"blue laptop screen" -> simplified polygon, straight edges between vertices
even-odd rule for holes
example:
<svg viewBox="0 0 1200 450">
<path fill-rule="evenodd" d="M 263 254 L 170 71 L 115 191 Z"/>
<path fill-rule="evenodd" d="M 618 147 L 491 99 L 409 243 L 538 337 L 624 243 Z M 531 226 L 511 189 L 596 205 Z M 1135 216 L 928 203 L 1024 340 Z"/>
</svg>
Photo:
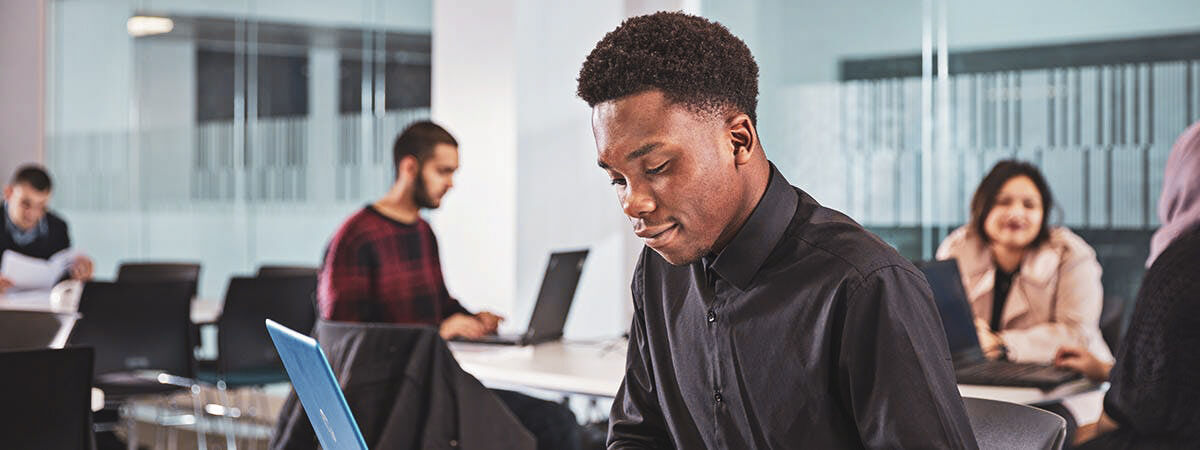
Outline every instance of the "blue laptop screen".
<svg viewBox="0 0 1200 450">
<path fill-rule="evenodd" d="M 334 374 L 317 341 L 268 319 L 266 326 L 292 382 L 293 388 L 305 410 L 323 449 L 367 450 L 367 447 Z"/>
</svg>

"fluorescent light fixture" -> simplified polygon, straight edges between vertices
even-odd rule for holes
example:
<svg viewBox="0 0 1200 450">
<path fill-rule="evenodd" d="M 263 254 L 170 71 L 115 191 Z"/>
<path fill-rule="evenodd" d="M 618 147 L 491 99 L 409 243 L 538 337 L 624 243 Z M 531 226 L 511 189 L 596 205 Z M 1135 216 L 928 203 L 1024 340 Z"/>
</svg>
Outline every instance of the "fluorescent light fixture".
<svg viewBox="0 0 1200 450">
<path fill-rule="evenodd" d="M 142 16 L 133 16 L 127 20 L 127 30 L 130 35 L 134 37 L 140 37 L 166 33 L 172 31 L 175 23 L 169 18 L 164 17 Z"/>
</svg>

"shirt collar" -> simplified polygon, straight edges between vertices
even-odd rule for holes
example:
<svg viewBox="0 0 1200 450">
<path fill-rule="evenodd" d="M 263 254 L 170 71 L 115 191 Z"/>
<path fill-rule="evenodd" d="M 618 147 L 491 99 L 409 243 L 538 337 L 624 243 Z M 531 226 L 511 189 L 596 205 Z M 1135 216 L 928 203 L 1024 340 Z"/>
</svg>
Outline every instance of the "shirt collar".
<svg viewBox="0 0 1200 450">
<path fill-rule="evenodd" d="M 45 216 L 35 224 L 35 226 L 28 230 L 22 230 L 12 221 L 7 212 L 7 204 L 5 201 L 0 211 L 3 216 L 5 226 L 5 230 L 10 236 L 13 242 L 19 246 L 28 246 L 40 237 L 48 233 L 48 228 Z"/>
<path fill-rule="evenodd" d="M 745 223 L 730 242 L 713 258 L 705 258 L 705 268 L 710 270 L 739 289 L 745 291 L 756 274 L 784 234 L 791 222 L 798 206 L 799 195 L 773 164 L 771 164 L 771 176 L 767 187 L 761 199 Z"/>
</svg>

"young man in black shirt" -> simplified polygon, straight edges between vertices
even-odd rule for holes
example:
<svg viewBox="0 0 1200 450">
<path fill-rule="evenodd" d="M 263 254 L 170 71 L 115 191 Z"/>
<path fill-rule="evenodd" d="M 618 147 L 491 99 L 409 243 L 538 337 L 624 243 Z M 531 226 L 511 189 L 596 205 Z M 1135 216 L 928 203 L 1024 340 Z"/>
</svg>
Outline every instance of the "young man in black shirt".
<svg viewBox="0 0 1200 450">
<path fill-rule="evenodd" d="M 10 182 L 4 189 L 4 202 L 0 210 L 3 216 L 4 228 L 0 234 L 0 256 L 7 249 L 30 257 L 46 259 L 71 246 L 67 223 L 47 209 L 53 189 L 51 179 L 44 169 L 35 165 L 26 165 L 18 169 Z M 74 279 L 86 280 L 92 277 L 92 260 L 81 254 L 75 257 L 69 266 L 67 275 Z M 0 275 L 0 294 L 12 286 L 12 282 Z"/>
<path fill-rule="evenodd" d="M 635 307 L 625 377 L 611 410 L 609 448 L 973 448 L 977 447 L 955 381 L 948 348 L 935 304 L 923 275 L 893 249 L 842 214 L 824 207 L 788 181 L 766 158 L 756 129 L 757 65 L 745 44 L 716 22 L 680 13 L 658 13 L 629 19 L 599 42 L 579 72 L 578 94 L 594 109 L 592 121 L 600 167 L 608 173 L 624 212 L 645 244 L 632 284 Z"/>
</svg>

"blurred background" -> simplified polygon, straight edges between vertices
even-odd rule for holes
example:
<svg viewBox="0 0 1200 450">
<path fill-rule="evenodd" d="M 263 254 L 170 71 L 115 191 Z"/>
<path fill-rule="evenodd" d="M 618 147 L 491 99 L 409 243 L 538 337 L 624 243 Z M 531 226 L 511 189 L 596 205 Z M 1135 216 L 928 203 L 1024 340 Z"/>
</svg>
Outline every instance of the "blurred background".
<svg viewBox="0 0 1200 450">
<path fill-rule="evenodd" d="M 1142 273 L 1167 151 L 1186 125 L 1200 119 L 1200 10 L 1192 0 L 1118 1 L 867 0 L 846 2 L 790 1 L 613 1 L 570 3 L 536 0 L 470 2 L 415 0 L 329 2 L 313 0 L 5 0 L 0 18 L 0 105 L 4 178 L 21 162 L 41 161 L 57 182 L 51 206 L 69 221 L 75 245 L 94 257 L 99 277 L 111 277 L 122 260 L 178 260 L 202 263 L 200 298 L 219 298 L 229 277 L 267 263 L 317 266 L 330 235 L 347 215 L 384 192 L 392 178 L 390 144 L 407 122 L 433 117 L 458 136 L 463 167 L 443 208 L 427 215 L 438 232 L 449 289 L 467 305 L 527 317 L 550 249 L 592 247 L 568 335 L 612 336 L 628 327 L 628 278 L 639 246 L 601 172 L 595 166 L 588 107 L 574 96 L 576 71 L 593 44 L 625 17 L 662 9 L 681 9 L 720 21 L 748 43 L 760 65 L 760 132 L 768 155 L 792 183 L 869 227 L 911 259 L 929 259 L 944 234 L 965 222 L 971 193 L 995 160 L 1017 156 L 1042 167 L 1061 206 L 1051 220 L 1073 228 L 1099 252 L 1107 294 L 1133 297 Z"/>
</svg>

